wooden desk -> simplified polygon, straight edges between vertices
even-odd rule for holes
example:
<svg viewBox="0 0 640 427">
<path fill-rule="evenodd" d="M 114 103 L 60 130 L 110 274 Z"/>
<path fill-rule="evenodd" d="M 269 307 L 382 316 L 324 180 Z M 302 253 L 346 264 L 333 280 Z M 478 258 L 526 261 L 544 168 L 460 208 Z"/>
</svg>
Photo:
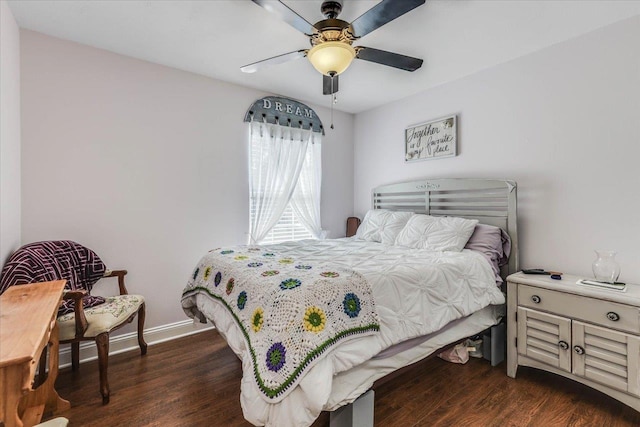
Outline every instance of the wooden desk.
<svg viewBox="0 0 640 427">
<path fill-rule="evenodd" d="M 0 422 L 4 421 L 5 427 L 30 426 L 39 423 L 43 413 L 49 411 L 65 410 L 70 408 L 69 402 L 60 398 L 53 386 L 58 373 L 59 344 L 56 317 L 65 282 L 65 280 L 13 286 L 0 296 Z M 33 391 L 32 386 L 39 359 L 48 344 L 49 350 L 48 376 L 45 381 Z"/>
</svg>

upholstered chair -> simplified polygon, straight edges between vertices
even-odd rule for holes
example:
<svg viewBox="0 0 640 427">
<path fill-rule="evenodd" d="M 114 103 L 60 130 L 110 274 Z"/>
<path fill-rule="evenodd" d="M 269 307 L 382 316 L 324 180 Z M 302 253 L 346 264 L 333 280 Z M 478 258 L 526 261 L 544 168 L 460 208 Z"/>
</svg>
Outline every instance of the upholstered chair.
<svg viewBox="0 0 640 427">
<path fill-rule="evenodd" d="M 138 314 L 138 341 L 142 355 L 146 355 L 147 347 L 143 335 L 145 315 L 145 303 L 143 295 L 129 295 L 125 283 L 126 270 L 107 270 L 105 265 L 95 252 L 73 241 L 61 240 L 31 243 L 20 248 L 11 256 L 3 268 L 0 280 L 0 294 L 10 286 L 63 279 L 67 281 L 63 301 L 58 312 L 59 339 L 61 344 L 70 343 L 72 351 L 72 370 L 78 370 L 80 341 L 96 341 L 99 367 L 100 390 L 104 404 L 109 403 L 110 393 L 107 374 L 108 367 L 109 337 L 111 332 L 131 322 Z M 120 295 L 108 297 L 91 295 L 92 288 L 101 278 L 117 278 Z M 42 356 L 40 368 L 43 373 L 45 360 Z"/>
</svg>

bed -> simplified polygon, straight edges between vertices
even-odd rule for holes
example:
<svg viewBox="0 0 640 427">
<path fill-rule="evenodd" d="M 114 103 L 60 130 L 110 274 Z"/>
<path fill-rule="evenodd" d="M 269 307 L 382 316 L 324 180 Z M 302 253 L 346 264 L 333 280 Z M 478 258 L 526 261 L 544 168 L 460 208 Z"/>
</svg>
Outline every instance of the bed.
<svg viewBox="0 0 640 427">
<path fill-rule="evenodd" d="M 415 363 L 451 344 L 484 331 L 500 322 L 504 296 L 499 287 L 502 278 L 518 269 L 516 214 L 516 185 L 513 181 L 474 179 L 432 179 L 383 186 L 372 190 L 372 208 L 355 237 L 334 240 L 290 242 L 284 244 L 213 249 L 200 260 L 183 293 L 182 306 L 189 316 L 213 323 L 242 362 L 241 402 L 245 418 L 253 424 L 273 426 L 310 425 L 323 410 L 331 411 L 331 425 L 349 425 L 357 416 L 359 425 L 373 425 L 373 396 L 370 390 L 375 382 L 400 369 Z M 511 255 L 498 272 L 479 251 L 463 249 L 471 233 L 478 229 L 480 224 L 496 227 L 510 237 Z M 451 227 L 455 232 L 438 241 L 457 249 L 437 251 L 410 227 L 420 225 L 429 230 Z M 378 227 L 372 219 L 385 216 L 401 220 Z"/>
</svg>

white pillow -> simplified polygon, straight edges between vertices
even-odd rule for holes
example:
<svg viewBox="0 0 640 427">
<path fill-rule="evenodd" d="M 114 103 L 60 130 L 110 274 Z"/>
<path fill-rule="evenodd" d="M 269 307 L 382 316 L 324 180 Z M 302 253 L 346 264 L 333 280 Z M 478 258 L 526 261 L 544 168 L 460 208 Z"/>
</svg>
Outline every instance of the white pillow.
<svg viewBox="0 0 640 427">
<path fill-rule="evenodd" d="M 419 214 L 411 217 L 405 226 L 398 235 L 395 241 L 396 245 L 419 249 L 426 249 L 436 251 L 453 251 L 460 252 L 463 248 L 473 233 L 478 220 L 472 220 L 455 217 L 437 217 Z"/>
<path fill-rule="evenodd" d="M 399 232 L 403 229 L 407 222 L 414 214 L 413 212 L 398 212 L 380 209 L 368 211 L 363 220 L 355 235 L 356 239 L 382 243 L 389 245 L 393 245 Z"/>
</svg>

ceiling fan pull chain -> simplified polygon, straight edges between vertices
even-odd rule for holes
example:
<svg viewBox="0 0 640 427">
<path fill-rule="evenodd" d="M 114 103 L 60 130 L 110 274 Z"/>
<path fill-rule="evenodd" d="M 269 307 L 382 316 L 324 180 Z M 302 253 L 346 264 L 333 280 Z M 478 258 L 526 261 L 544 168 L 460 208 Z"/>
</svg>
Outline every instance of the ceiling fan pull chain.
<svg viewBox="0 0 640 427">
<path fill-rule="evenodd" d="M 331 101 L 331 107 L 330 105 L 331 113 L 331 123 L 330 128 L 333 129 L 334 129 L 333 118 L 333 101 Z"/>
<path fill-rule="evenodd" d="M 333 107 L 335 102 L 334 83 L 334 78 L 336 74 L 334 73 L 330 73 L 331 83 L 331 104 L 330 108 L 331 112 L 331 123 L 330 128 L 334 130 L 333 117 Z"/>
</svg>

